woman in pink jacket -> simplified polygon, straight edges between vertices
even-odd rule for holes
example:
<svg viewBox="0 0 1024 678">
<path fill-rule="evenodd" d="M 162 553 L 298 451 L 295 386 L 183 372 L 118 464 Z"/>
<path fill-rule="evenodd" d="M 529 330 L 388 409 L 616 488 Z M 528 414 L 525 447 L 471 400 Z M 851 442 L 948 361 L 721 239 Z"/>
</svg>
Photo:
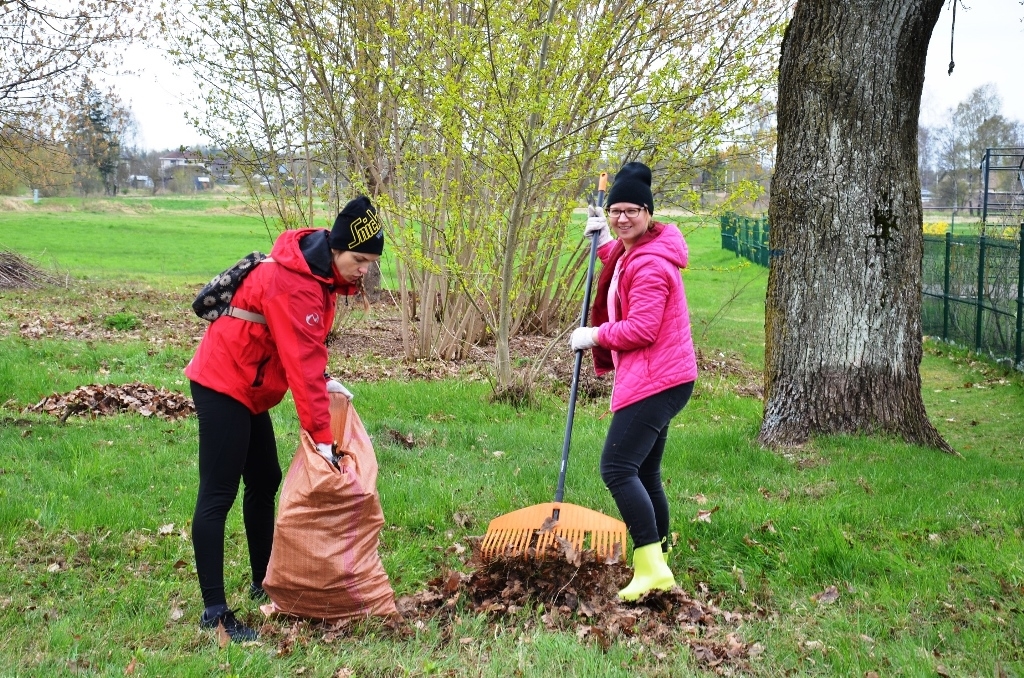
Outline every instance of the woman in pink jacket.
<svg viewBox="0 0 1024 678">
<path fill-rule="evenodd" d="M 608 221 L 600 207 L 592 210 L 585 233 L 597 238 L 603 267 L 598 283 L 591 320 L 595 326 L 575 329 L 570 340 L 573 350 L 593 349 L 595 365 L 598 375 L 615 370 L 611 406 L 613 415 L 601 458 L 601 476 L 613 496 L 634 543 L 634 578 L 618 595 L 623 600 L 635 600 L 650 590 L 669 590 L 676 584 L 668 563 L 669 506 L 661 480 L 661 465 L 671 419 L 683 409 L 692 393 L 697 371 L 686 298 L 680 270 L 688 264 L 687 246 L 677 226 L 654 221 L 650 169 L 640 162 L 629 162 L 621 168 L 607 197 Z M 608 220 L 619 238 L 611 238 Z"/>
</svg>

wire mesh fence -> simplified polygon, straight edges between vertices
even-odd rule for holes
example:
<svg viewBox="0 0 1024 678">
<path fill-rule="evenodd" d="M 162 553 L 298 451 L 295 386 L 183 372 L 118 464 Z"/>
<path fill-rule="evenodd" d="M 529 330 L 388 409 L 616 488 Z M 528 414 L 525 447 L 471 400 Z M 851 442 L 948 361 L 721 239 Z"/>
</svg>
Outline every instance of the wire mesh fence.
<svg viewBox="0 0 1024 678">
<path fill-rule="evenodd" d="M 1024 357 L 1022 353 L 1022 323 L 1024 319 L 1024 254 L 1021 247 L 1021 235 L 1024 229 L 1021 224 L 1015 238 L 976 236 L 956 236 L 950 233 L 943 236 L 925 235 L 922 271 L 922 330 L 924 334 L 967 347 L 1002 362 L 1011 362 L 1016 369 L 1024 370 Z"/>
<path fill-rule="evenodd" d="M 1022 344 L 1024 337 L 1024 253 L 1021 246 L 1024 228 L 1023 224 L 1017 227 L 1001 227 L 994 236 L 946 233 L 942 236 L 925 233 L 922 269 L 922 334 L 969 348 L 1024 371 Z M 770 258 L 768 240 L 770 229 L 767 219 L 725 214 L 720 219 L 722 248 L 767 268 Z"/>
</svg>

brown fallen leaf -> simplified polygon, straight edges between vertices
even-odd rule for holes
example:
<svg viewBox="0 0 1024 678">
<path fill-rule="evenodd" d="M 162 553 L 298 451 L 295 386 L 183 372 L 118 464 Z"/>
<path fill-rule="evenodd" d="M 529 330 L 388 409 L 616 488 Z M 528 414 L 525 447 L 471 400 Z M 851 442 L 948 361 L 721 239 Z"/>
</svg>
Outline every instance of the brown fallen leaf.
<svg viewBox="0 0 1024 678">
<path fill-rule="evenodd" d="M 558 524 L 558 520 L 552 516 L 550 516 L 545 519 L 539 529 L 539 532 L 543 533 L 548 532 L 554 528 Z"/>
<path fill-rule="evenodd" d="M 218 621 L 217 632 L 219 648 L 223 649 L 227 648 L 230 643 L 230 637 L 221 621 Z"/>
<path fill-rule="evenodd" d="M 710 510 L 699 510 L 695 518 L 691 519 L 691 522 L 700 522 L 711 523 L 711 516 L 720 509 L 720 506 L 716 506 Z"/>
<path fill-rule="evenodd" d="M 462 574 L 459 572 L 454 570 L 449 573 L 443 589 L 445 594 L 449 595 L 458 591 L 462 581 Z"/>
<path fill-rule="evenodd" d="M 137 666 L 136 658 L 133 657 L 129 664 L 127 666 L 124 671 L 124 675 L 129 676 L 127 675 L 132 675 L 135 673 Z"/>
<path fill-rule="evenodd" d="M 556 539 L 562 550 L 566 562 L 578 566 L 581 564 L 581 553 L 575 549 L 571 542 L 556 534 Z"/>
<path fill-rule="evenodd" d="M 833 585 L 828 587 L 823 591 L 812 596 L 811 599 L 820 604 L 829 604 L 834 602 L 839 599 L 839 593 L 837 587 Z"/>
<path fill-rule="evenodd" d="M 411 434 L 405 435 L 398 431 L 393 429 L 389 429 L 388 434 L 394 441 L 407 449 L 412 449 L 415 445 L 415 439 Z"/>
</svg>

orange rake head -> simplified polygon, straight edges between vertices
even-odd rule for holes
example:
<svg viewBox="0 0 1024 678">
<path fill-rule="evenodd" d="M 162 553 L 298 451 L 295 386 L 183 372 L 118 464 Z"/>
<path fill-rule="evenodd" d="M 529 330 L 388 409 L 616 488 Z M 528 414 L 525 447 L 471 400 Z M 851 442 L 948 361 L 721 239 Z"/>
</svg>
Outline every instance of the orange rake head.
<svg viewBox="0 0 1024 678">
<path fill-rule="evenodd" d="M 520 555 L 526 557 L 532 553 L 542 559 L 545 553 L 557 547 L 558 538 L 566 540 L 578 551 L 591 548 L 600 560 L 613 563 L 625 556 L 627 529 L 624 522 L 587 508 L 562 502 L 551 502 L 531 506 L 497 517 L 491 521 L 481 546 L 481 555 L 486 561 L 500 556 L 513 557 Z"/>
</svg>

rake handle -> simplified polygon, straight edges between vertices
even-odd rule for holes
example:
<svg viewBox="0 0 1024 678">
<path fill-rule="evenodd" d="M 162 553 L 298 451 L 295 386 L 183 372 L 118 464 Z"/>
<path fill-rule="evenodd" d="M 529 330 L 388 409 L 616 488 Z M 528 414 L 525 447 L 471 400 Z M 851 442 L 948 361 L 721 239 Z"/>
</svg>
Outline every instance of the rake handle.
<svg viewBox="0 0 1024 678">
<path fill-rule="evenodd" d="M 554 498 L 554 503 L 561 503 L 564 496 L 565 483 L 577 395 L 583 355 L 583 351 L 577 350 L 575 356 L 570 391 L 567 420 L 562 451 L 559 476 Z M 580 327 L 587 327 L 591 296 L 591 290 L 598 246 L 596 233 L 591 236 L 590 254 L 586 277 Z M 599 180 L 597 196 L 597 205 L 603 205 L 604 198 L 607 185 L 607 173 L 601 173 Z M 559 511 L 556 507 L 553 512 L 553 517 L 557 520 Z"/>
</svg>

